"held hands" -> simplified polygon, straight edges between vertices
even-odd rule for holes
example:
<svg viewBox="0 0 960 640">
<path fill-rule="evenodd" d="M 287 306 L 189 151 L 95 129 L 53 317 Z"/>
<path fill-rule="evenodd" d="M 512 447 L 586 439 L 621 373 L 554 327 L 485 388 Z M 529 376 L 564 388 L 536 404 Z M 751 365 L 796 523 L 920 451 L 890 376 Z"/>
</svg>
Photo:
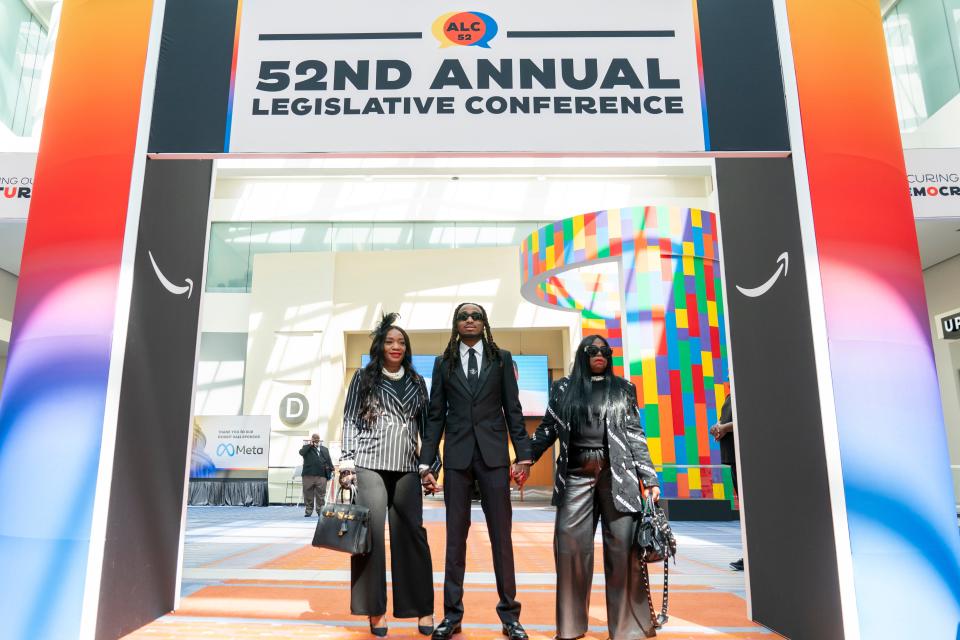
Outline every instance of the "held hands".
<svg viewBox="0 0 960 640">
<path fill-rule="evenodd" d="M 436 482 L 436 478 L 432 472 L 426 471 L 421 476 L 421 484 L 425 495 L 432 495 L 442 490 L 442 487 Z"/>
<path fill-rule="evenodd" d="M 521 487 L 523 486 L 529 477 L 531 464 L 528 462 L 516 462 L 511 467 L 510 474 L 512 479 Z"/>
<path fill-rule="evenodd" d="M 719 440 L 727 434 L 732 432 L 733 427 L 733 423 L 727 422 L 729 423 L 717 423 L 710 427 L 710 434 L 717 440 Z"/>
<path fill-rule="evenodd" d="M 658 502 L 661 494 L 659 486 L 652 486 L 654 487 L 644 488 L 643 495 L 645 499 L 652 498 L 654 502 Z"/>
</svg>

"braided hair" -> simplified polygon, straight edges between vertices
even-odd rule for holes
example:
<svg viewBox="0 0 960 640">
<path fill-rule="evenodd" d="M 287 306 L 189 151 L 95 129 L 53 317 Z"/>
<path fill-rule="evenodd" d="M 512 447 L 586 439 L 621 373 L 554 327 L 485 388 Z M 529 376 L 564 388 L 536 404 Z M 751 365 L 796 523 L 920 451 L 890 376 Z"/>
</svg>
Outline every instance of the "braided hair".
<svg viewBox="0 0 960 640">
<path fill-rule="evenodd" d="M 406 347 L 401 365 L 408 375 L 420 378 L 412 363 L 412 347 L 410 339 L 406 331 L 395 323 L 400 316 L 396 313 L 390 313 L 384 315 L 370 335 L 371 339 L 370 356 L 369 362 L 361 371 L 359 382 L 360 416 L 365 421 L 375 420 L 380 409 L 378 395 L 375 391 L 383 377 L 382 371 L 384 366 L 384 349 L 387 336 L 390 331 L 396 329 L 403 335 Z M 418 380 L 418 393 L 421 403 L 425 405 L 427 401 L 425 384 Z"/>
<path fill-rule="evenodd" d="M 483 327 L 481 338 L 485 352 L 489 351 L 493 360 L 500 360 L 500 353 L 499 348 L 493 340 L 487 312 L 480 304 L 472 302 L 463 302 L 457 306 L 453 314 L 451 336 L 441 358 L 448 363 L 451 372 L 460 361 L 459 349 L 461 340 L 457 328 L 457 317 L 464 306 L 471 305 L 477 307 L 482 315 Z"/>
</svg>

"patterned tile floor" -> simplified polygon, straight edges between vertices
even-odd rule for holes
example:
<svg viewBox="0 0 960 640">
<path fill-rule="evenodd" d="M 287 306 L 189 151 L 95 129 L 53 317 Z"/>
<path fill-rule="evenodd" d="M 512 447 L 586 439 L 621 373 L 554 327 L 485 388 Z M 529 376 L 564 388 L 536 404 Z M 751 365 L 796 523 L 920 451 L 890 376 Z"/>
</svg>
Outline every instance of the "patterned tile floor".
<svg viewBox="0 0 960 640">
<path fill-rule="evenodd" d="M 200 638 L 268 638 L 357 639 L 370 637 L 364 619 L 349 615 L 349 564 L 344 556 L 308 546 L 316 520 L 303 517 L 302 508 L 277 506 L 264 508 L 222 507 L 190 507 L 188 515 L 181 604 L 177 610 L 131 634 L 127 638 L 177 640 Z M 727 564 L 741 556 L 739 523 L 673 523 L 681 551 L 676 565 L 671 567 L 670 621 L 658 638 L 773 639 L 777 635 L 747 619 L 742 573 L 731 572 Z M 554 576 L 552 552 L 553 509 L 541 503 L 515 505 L 513 534 L 520 601 L 523 605 L 522 621 L 532 638 L 539 640 L 554 637 Z M 478 504 L 474 506 L 468 550 L 463 640 L 502 638 L 494 608 L 497 599 L 485 524 Z M 428 500 L 424 513 L 433 556 L 437 614 L 442 614 L 442 595 L 444 532 L 442 503 Z M 588 639 L 606 638 L 602 561 L 598 536 Z M 390 620 L 390 638 L 418 638 L 414 620 Z M 655 603 L 659 603 L 662 578 L 658 570 L 652 576 Z"/>
</svg>

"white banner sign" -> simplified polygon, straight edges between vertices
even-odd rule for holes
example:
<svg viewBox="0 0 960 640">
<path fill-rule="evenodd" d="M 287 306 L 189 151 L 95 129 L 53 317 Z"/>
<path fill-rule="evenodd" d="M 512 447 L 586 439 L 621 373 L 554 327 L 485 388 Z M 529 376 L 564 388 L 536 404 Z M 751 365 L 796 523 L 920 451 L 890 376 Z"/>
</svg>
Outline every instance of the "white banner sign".
<svg viewBox="0 0 960 640">
<path fill-rule="evenodd" d="M 907 170 L 908 186 L 912 201 L 915 218 L 960 217 L 960 149 L 904 149 Z"/>
<path fill-rule="evenodd" d="M 191 477 L 201 477 L 213 475 L 218 471 L 259 470 L 267 471 L 271 425 L 270 416 L 197 416 L 191 463 Z"/>
<path fill-rule="evenodd" d="M 305 0 L 246 0 L 242 6 L 230 105 L 228 152 L 523 152 L 703 152 L 705 147 L 697 37 L 692 2 L 673 0 L 603 0 L 598 2 L 531 0 L 509 3 L 478 2 L 467 10 L 445 1 L 334 3 Z"/>
<path fill-rule="evenodd" d="M 33 179 L 37 155 L 33 153 L 0 153 L 0 219 L 27 219 L 33 188 Z"/>
</svg>

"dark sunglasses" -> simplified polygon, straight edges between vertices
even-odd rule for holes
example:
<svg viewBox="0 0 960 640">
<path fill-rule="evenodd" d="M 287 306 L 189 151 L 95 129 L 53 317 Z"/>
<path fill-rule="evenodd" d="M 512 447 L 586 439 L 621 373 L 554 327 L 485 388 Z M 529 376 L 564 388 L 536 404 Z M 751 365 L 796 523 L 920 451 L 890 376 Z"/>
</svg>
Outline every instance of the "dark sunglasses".
<svg viewBox="0 0 960 640">
<path fill-rule="evenodd" d="M 584 352 L 591 358 L 601 355 L 608 360 L 612 357 L 612 349 L 606 346 L 599 347 L 595 345 L 589 345 L 584 348 Z"/>
<path fill-rule="evenodd" d="M 483 321 L 483 315 L 479 312 L 469 312 L 471 313 L 464 312 L 460 312 L 457 316 L 457 321 L 462 322 L 471 319 L 475 321 Z"/>
</svg>

